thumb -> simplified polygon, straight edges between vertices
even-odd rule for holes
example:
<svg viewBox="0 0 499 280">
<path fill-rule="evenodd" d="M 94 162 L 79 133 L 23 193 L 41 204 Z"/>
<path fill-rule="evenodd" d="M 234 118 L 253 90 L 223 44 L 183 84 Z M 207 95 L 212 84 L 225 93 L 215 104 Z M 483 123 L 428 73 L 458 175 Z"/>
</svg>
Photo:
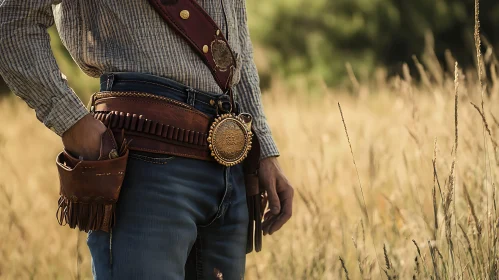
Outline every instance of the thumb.
<svg viewBox="0 0 499 280">
<path fill-rule="evenodd" d="M 268 180 L 266 185 L 267 187 L 267 192 L 269 203 L 269 207 L 272 214 L 277 215 L 280 213 L 281 209 L 280 200 L 277 194 L 276 187 L 276 181 L 274 180 Z"/>
</svg>

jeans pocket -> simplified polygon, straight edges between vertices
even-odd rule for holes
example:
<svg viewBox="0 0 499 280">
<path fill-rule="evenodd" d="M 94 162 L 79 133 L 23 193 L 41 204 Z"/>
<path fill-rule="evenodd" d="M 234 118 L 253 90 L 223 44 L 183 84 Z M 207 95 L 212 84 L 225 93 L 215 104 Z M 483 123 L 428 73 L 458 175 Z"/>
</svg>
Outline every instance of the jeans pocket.
<svg viewBox="0 0 499 280">
<path fill-rule="evenodd" d="M 166 164 L 175 158 L 175 156 L 152 153 L 146 152 L 137 152 L 133 151 L 135 152 L 130 152 L 129 157 L 129 159 L 142 161 L 154 164 Z"/>
</svg>

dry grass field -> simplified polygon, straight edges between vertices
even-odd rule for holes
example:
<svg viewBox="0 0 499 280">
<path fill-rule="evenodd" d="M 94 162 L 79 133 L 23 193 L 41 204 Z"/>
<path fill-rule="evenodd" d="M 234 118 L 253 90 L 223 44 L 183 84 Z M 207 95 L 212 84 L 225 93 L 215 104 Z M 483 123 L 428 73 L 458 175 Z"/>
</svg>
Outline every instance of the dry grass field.
<svg viewBox="0 0 499 280">
<path fill-rule="evenodd" d="M 320 95 L 292 94 L 277 86 L 264 94 L 267 115 L 282 154 L 280 161 L 297 191 L 293 220 L 280 232 L 265 239 L 264 252 L 248 255 L 247 279 L 359 279 L 402 278 L 443 278 L 482 279 L 497 275 L 498 228 L 495 190 L 499 173 L 495 147 L 499 134 L 498 84 L 491 84 L 484 98 L 485 115 L 491 135 L 485 130 L 481 116 L 470 101 L 481 107 L 480 86 L 472 80 L 473 72 L 458 78 L 458 145 L 455 153 L 455 86 L 453 76 L 449 73 L 430 80 L 441 81 L 418 87 L 412 85 L 408 76 L 372 86 L 373 90 L 360 86 L 354 94 L 329 90 Z M 90 259 L 85 243 L 85 235 L 58 225 L 55 216 L 58 193 L 58 182 L 54 161 L 55 155 L 61 148 L 60 140 L 36 120 L 33 112 L 17 99 L 10 98 L 0 101 L 0 118 L 4 124 L 0 136 L 0 279 L 90 279 Z M 341 104 L 355 159 L 354 165 L 337 102 Z"/>
<path fill-rule="evenodd" d="M 499 226 L 496 189 L 499 183 L 499 80 L 495 56 L 489 48 L 479 66 L 490 81 L 481 85 L 476 72 L 444 72 L 430 54 L 420 67 L 421 83 L 416 83 L 407 70 L 401 78 L 387 79 L 382 76 L 370 85 L 358 84 L 352 71 L 352 89 L 338 90 L 324 88 L 320 94 L 288 89 L 278 84 L 264 94 L 264 102 L 268 118 L 282 155 L 280 161 L 297 192 L 293 220 L 281 231 L 264 239 L 264 252 L 248 255 L 247 279 L 497 279 L 499 275 Z M 55 217 L 58 195 L 58 182 L 54 160 L 56 154 L 62 147 L 59 139 L 36 120 L 33 112 L 17 99 L 7 98 L 0 101 L 0 260 L 0 279 L 91 279 L 90 258 L 85 243 L 85 235 L 58 225 Z M 341 107 L 348 134 L 348 141 L 338 103 Z M 448 54 L 449 69 L 454 69 L 454 62 Z"/>
</svg>

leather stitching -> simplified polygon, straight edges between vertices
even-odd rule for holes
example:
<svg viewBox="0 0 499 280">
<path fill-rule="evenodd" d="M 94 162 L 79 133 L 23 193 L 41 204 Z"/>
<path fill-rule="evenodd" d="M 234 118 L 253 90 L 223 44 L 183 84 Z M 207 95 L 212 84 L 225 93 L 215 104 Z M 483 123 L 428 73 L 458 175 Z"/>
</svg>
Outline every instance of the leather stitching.
<svg viewBox="0 0 499 280">
<path fill-rule="evenodd" d="M 201 56 L 203 60 L 204 60 L 206 64 L 210 65 L 209 69 L 213 73 L 214 79 L 218 82 L 219 86 L 223 84 L 218 77 L 213 67 L 212 68 L 210 62 L 207 58 L 203 53 L 201 49 L 199 48 L 195 42 L 187 33 L 181 31 L 184 29 L 182 28 L 178 25 L 177 24 L 170 14 L 168 10 L 160 3 L 159 4 L 157 0 L 152 2 L 156 3 L 156 5 L 163 13 L 160 14 L 165 16 L 169 18 L 169 22 L 175 26 L 178 32 L 179 32 L 184 36 L 187 38 L 187 39 L 196 50 L 202 54 Z M 200 7 L 195 5 L 194 6 L 192 2 L 187 2 L 189 3 L 200 12 Z M 213 27 L 218 31 L 218 27 L 212 23 L 212 20 L 208 20 L 212 26 Z M 207 15 L 201 12 L 201 13 L 206 19 Z M 222 90 L 225 91 L 225 89 Z"/>
<path fill-rule="evenodd" d="M 134 101 L 135 102 L 147 103 L 152 104 L 159 104 L 167 106 L 173 108 L 177 108 L 183 110 L 187 112 L 192 112 L 204 117 L 209 120 L 209 117 L 205 114 L 201 112 L 194 108 L 190 109 L 183 108 L 179 106 L 176 106 L 171 104 L 166 101 L 155 101 L 143 100 L 143 98 L 139 97 L 120 97 L 120 99 L 130 99 Z M 99 104 L 108 99 L 110 99 L 108 97 L 104 97 L 104 98 L 97 99 L 95 102 L 95 106 Z M 129 93 L 127 92 L 116 92 L 114 91 L 110 93 Z"/>
<path fill-rule="evenodd" d="M 135 159 L 150 163 L 156 164 L 165 165 L 175 158 L 174 156 L 169 157 L 165 158 L 155 158 L 139 155 L 134 154 L 130 154 L 129 157 Z"/>
<path fill-rule="evenodd" d="M 192 158 L 204 160 L 206 159 L 205 157 L 197 156 L 190 154 L 181 153 L 177 152 L 172 153 L 170 154 L 179 155 L 177 156 Z M 165 153 L 161 150 L 159 150 L 144 148 L 139 148 L 141 149 L 136 149 L 134 150 L 141 151 L 151 152 L 158 153 Z"/>
</svg>

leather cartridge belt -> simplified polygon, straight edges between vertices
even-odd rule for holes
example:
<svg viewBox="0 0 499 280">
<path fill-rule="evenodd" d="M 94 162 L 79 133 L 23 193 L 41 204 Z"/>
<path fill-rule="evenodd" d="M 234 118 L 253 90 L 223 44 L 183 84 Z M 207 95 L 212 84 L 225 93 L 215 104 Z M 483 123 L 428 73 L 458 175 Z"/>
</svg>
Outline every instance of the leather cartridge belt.
<svg viewBox="0 0 499 280">
<path fill-rule="evenodd" d="M 97 92 L 92 98 L 92 112 L 94 117 L 102 122 L 112 130 L 118 140 L 123 132 L 129 143 L 129 149 L 132 150 L 179 156 L 203 160 L 213 161 L 209 147 L 208 138 L 210 127 L 212 121 L 210 117 L 196 109 L 182 102 L 169 98 L 147 93 L 133 92 Z"/>
</svg>

